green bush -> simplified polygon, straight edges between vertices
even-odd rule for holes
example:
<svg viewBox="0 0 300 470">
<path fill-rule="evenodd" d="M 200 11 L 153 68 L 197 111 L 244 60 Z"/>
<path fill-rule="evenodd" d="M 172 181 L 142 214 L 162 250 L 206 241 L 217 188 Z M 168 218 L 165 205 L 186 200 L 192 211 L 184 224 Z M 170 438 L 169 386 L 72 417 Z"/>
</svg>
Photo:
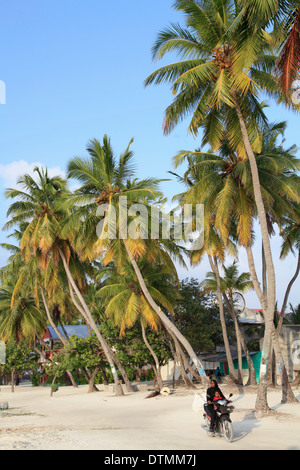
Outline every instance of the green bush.
<svg viewBox="0 0 300 470">
<path fill-rule="evenodd" d="M 145 375 L 144 374 L 144 379 L 142 380 L 146 381 L 150 381 L 154 380 L 154 373 L 153 369 L 148 369 Z"/>
<path fill-rule="evenodd" d="M 33 374 L 32 379 L 32 386 L 39 386 L 40 384 L 40 379 L 42 375 L 43 374 L 36 372 L 38 373 Z"/>
</svg>

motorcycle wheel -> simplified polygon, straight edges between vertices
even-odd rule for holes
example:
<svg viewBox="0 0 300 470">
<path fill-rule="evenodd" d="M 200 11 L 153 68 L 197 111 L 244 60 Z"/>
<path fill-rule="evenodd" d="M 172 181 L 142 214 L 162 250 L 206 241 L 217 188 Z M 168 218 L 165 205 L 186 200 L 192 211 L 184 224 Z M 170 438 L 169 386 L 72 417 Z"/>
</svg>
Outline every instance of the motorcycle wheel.
<svg viewBox="0 0 300 470">
<path fill-rule="evenodd" d="M 234 436 L 232 423 L 226 420 L 225 419 L 222 423 L 223 431 L 224 436 L 226 441 L 228 442 L 232 442 Z"/>
<path fill-rule="evenodd" d="M 209 430 L 210 426 L 210 422 L 207 416 L 206 416 L 204 420 L 207 433 L 209 435 L 211 434 Z"/>
</svg>

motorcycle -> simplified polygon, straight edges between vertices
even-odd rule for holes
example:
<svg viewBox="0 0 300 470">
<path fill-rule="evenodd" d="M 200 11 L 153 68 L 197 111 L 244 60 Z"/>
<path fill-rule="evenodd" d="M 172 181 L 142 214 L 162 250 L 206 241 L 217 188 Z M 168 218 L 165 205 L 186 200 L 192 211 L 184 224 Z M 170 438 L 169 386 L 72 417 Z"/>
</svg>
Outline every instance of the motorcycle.
<svg viewBox="0 0 300 470">
<path fill-rule="evenodd" d="M 213 403 L 217 406 L 216 413 L 216 418 L 213 433 L 219 435 L 224 436 L 227 442 L 232 442 L 234 435 L 233 427 L 232 422 L 230 418 L 230 415 L 234 409 L 234 406 L 230 405 L 229 404 L 228 400 L 221 399 Z M 202 426 L 207 432 L 210 436 L 212 434 L 210 430 L 210 421 L 211 419 L 206 410 L 207 403 L 205 403 L 204 407 L 205 413 L 202 415 L 206 423 Z M 230 393 L 229 398 L 233 395 Z"/>
</svg>

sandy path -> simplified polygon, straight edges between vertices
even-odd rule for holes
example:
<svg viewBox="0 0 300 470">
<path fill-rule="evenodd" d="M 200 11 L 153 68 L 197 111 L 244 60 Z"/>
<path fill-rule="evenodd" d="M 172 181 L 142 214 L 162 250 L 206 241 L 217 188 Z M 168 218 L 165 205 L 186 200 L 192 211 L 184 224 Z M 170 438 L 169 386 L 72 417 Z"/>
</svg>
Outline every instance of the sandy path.
<svg viewBox="0 0 300 470">
<path fill-rule="evenodd" d="M 21 449 L 52 450 L 56 449 L 125 450 L 188 450 L 195 451 L 205 449 L 275 449 L 300 449 L 300 404 L 280 405 L 281 395 L 280 391 L 269 392 L 269 403 L 276 412 L 274 416 L 261 419 L 253 414 L 256 395 L 251 391 L 244 394 L 231 390 L 229 386 L 221 387 L 227 396 L 230 391 L 234 391 L 234 399 L 235 411 L 232 415 L 235 435 L 234 441 L 229 445 L 222 437 L 209 438 L 201 427 L 202 413 L 195 413 L 192 409 L 194 393 L 181 389 L 167 397 L 160 396 L 145 400 L 149 392 L 139 392 L 116 398 L 109 390 L 88 395 L 86 386 L 81 386 L 77 389 L 70 387 L 62 387 L 51 398 L 49 388 L 21 386 L 15 388 L 15 393 L 11 393 L 9 387 L 1 387 L 0 400 L 9 402 L 9 410 L 0 412 L 0 450 L 11 449 Z M 295 390 L 296 397 L 300 400 L 300 390 Z"/>
</svg>

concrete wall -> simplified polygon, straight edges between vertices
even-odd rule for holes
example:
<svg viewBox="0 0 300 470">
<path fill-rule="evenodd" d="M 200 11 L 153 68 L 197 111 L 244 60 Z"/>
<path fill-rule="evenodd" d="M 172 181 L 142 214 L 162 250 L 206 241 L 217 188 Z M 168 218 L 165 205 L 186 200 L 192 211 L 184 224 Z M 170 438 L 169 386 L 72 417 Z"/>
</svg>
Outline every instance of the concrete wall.
<svg viewBox="0 0 300 470">
<path fill-rule="evenodd" d="M 293 381 L 297 375 L 300 371 L 300 325 L 284 325 L 281 330 L 279 338 L 280 345 L 283 357 L 287 370 L 288 376 L 290 381 Z"/>
</svg>

